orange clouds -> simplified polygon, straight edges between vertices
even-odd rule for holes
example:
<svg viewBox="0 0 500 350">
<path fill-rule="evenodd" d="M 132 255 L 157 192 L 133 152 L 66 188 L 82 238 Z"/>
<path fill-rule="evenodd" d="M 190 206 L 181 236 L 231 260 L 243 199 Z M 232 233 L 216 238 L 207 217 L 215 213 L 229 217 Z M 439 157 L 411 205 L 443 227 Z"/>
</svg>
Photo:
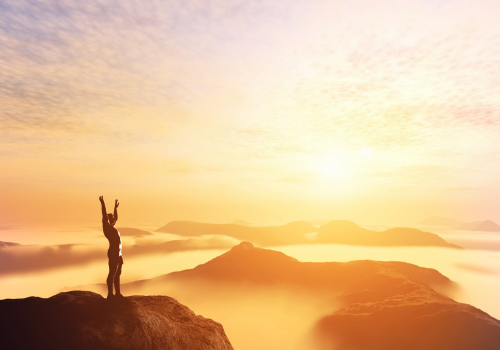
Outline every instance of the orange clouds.
<svg viewBox="0 0 500 350">
<path fill-rule="evenodd" d="M 247 215 L 254 221 L 268 220 L 258 207 L 262 204 L 286 221 L 330 216 L 334 211 L 349 219 L 387 221 L 400 207 L 417 208 L 418 213 L 408 212 L 400 220 L 415 221 L 430 214 L 465 213 L 478 208 L 494 220 L 498 194 L 498 136 L 499 130 L 496 87 L 500 76 L 496 63 L 500 57 L 496 23 L 500 7 L 487 1 L 477 5 L 404 1 L 400 3 L 355 1 L 346 3 L 316 1 L 300 3 L 254 1 L 207 3 L 145 2 L 136 5 L 120 2 L 45 2 L 42 7 L 20 1 L 3 3 L 0 13 L 0 44 L 4 48 L 0 57 L 0 101 L 0 191 L 5 194 L 0 205 L 0 219 L 7 223 L 51 220 L 92 221 L 92 208 L 86 197 L 110 193 L 136 202 L 128 217 L 132 220 L 157 222 L 184 218 L 226 222 Z M 367 145 L 375 151 L 369 159 L 361 156 L 358 150 Z M 77 215 L 64 203 L 85 203 Z M 463 187 L 475 189 L 464 194 Z"/>
</svg>

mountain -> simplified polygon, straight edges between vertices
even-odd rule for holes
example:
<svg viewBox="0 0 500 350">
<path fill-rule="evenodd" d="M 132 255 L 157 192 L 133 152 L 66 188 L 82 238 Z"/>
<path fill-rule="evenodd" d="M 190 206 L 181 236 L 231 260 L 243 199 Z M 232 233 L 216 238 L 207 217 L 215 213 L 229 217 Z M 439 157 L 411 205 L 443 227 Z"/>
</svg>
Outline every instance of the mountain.
<svg viewBox="0 0 500 350">
<path fill-rule="evenodd" d="M 312 224 L 312 225 L 317 227 L 323 225 L 327 224 L 329 222 L 333 220 L 321 219 L 317 219 L 315 220 L 308 220 L 308 222 Z"/>
<path fill-rule="evenodd" d="M 500 225 L 497 224 L 490 220 L 470 222 L 465 223 L 457 220 L 447 218 L 437 217 L 432 217 L 419 223 L 419 225 L 444 226 L 459 230 L 472 231 L 500 232 Z"/>
<path fill-rule="evenodd" d="M 316 290 L 322 289 L 331 291 L 339 289 L 351 288 L 370 275 L 398 273 L 406 275 L 410 278 L 419 280 L 428 285 L 437 286 L 441 288 L 453 288 L 455 284 L 435 270 L 423 268 L 411 264 L 400 262 L 383 262 L 366 260 L 343 263 L 337 262 L 316 263 L 310 262 L 301 262 L 281 252 L 255 247 L 250 242 L 242 242 L 227 252 L 215 258 L 204 264 L 199 265 L 193 269 L 168 274 L 157 278 L 178 282 L 190 280 L 237 281 L 251 282 L 257 285 L 278 284 Z M 124 287 L 133 286 L 133 282 Z"/>
<path fill-rule="evenodd" d="M 232 222 L 232 224 L 234 224 L 244 226 L 252 226 L 252 224 L 246 221 L 239 219 L 237 219 Z"/>
<path fill-rule="evenodd" d="M 465 223 L 459 227 L 460 230 L 475 231 L 499 232 L 500 232 L 500 225 L 499 225 L 494 222 L 489 220 L 484 220 L 486 221 L 480 221 Z"/>
<path fill-rule="evenodd" d="M 375 246 L 436 246 L 452 248 L 463 249 L 462 247 L 448 243 L 438 235 L 416 229 L 408 228 L 392 228 L 382 232 L 371 231 L 360 227 L 354 223 L 346 220 L 336 220 L 320 227 L 316 242 L 321 243 L 333 243 L 354 245 Z"/>
<path fill-rule="evenodd" d="M 145 289 L 160 294 L 182 287 L 182 295 L 202 292 L 204 299 L 212 301 L 221 300 L 223 306 L 237 286 L 250 292 L 239 302 L 250 303 L 255 290 L 264 287 L 268 294 L 274 288 L 281 288 L 284 294 L 309 292 L 309 303 L 313 303 L 318 295 L 329 295 L 330 302 L 341 306 L 325 316 L 325 311 L 312 324 L 310 335 L 316 345 L 310 349 L 339 349 L 351 350 L 358 349 L 385 350 L 416 349 L 445 350 L 497 350 L 500 343 L 500 322 L 482 311 L 470 305 L 459 303 L 440 293 L 453 290 L 455 284 L 436 270 L 401 262 L 362 261 L 317 263 L 311 262 L 301 262 L 280 252 L 254 247 L 251 243 L 243 242 L 220 256 L 193 269 L 171 273 L 157 278 L 124 284 L 122 289 L 127 293 Z M 322 310 L 331 309 L 326 303 Z M 249 338 L 260 336 L 252 333 Z M 255 299 L 260 302 L 258 294 Z"/>
<path fill-rule="evenodd" d="M 315 326 L 314 331 L 321 350 L 332 349 L 352 350 L 357 349 L 384 350 L 472 350 L 476 349 L 487 350 L 494 350 L 500 347 L 500 322 L 478 309 L 467 304 L 458 303 L 418 284 L 394 280 L 393 284 L 399 284 L 400 292 L 384 298 L 372 298 L 372 293 L 362 292 L 349 306 L 319 320 Z"/>
<path fill-rule="evenodd" d="M 365 260 L 353 261 L 345 263 L 335 262 L 318 263 L 308 262 L 301 262 L 281 252 L 268 249 L 258 248 L 247 242 L 242 242 L 225 253 L 211 260 L 192 269 L 171 273 L 147 280 L 143 280 L 122 284 L 122 291 L 127 294 L 137 293 L 142 288 L 154 287 L 150 292 L 162 294 L 166 291 L 161 288 L 165 282 L 181 283 L 194 281 L 231 282 L 250 282 L 254 285 L 278 285 L 299 287 L 316 291 L 323 290 L 331 291 L 341 289 L 350 288 L 358 284 L 360 279 L 369 278 L 365 276 L 387 275 L 392 273 L 403 274 L 412 279 L 416 279 L 428 285 L 443 289 L 454 289 L 454 283 L 434 269 L 422 268 L 411 264 L 400 262 L 384 262 Z M 104 293 L 106 285 L 101 283 L 98 288 L 90 287 L 94 290 Z M 90 286 L 79 286 L 85 288 Z M 68 288 L 64 291 L 72 290 Z"/>
<path fill-rule="evenodd" d="M 463 249 L 458 246 L 447 242 L 435 234 L 414 229 L 404 228 L 394 228 L 381 232 L 371 231 L 360 227 L 351 221 L 343 220 L 333 220 L 318 229 L 305 221 L 293 222 L 282 226 L 264 227 L 248 227 L 231 224 L 211 224 L 186 221 L 174 221 L 156 230 L 160 232 L 172 233 L 185 236 L 218 235 L 223 235 L 235 238 L 241 241 L 248 241 L 261 246 L 273 246 L 297 244 L 310 244 L 311 240 L 306 235 L 317 232 L 313 243 L 323 243 L 378 246 L 436 246 Z"/>
<path fill-rule="evenodd" d="M 186 236 L 216 235 L 224 235 L 241 240 L 249 241 L 263 246 L 267 246 L 304 243 L 305 239 L 304 234 L 315 232 L 317 229 L 309 223 L 305 221 L 299 221 L 290 223 L 282 226 L 260 227 L 250 227 L 233 224 L 216 224 L 202 223 L 187 221 L 173 221 L 158 229 L 157 232 L 171 233 Z"/>
<path fill-rule="evenodd" d="M 193 349 L 206 349 L 229 350 L 233 349 L 221 325 L 213 320 L 196 315 L 191 310 L 174 299 L 166 296 L 135 296 L 114 300 L 107 300 L 95 293 L 79 291 L 60 293 L 47 299 L 32 297 L 24 299 L 0 300 L 0 336 L 2 348 L 14 350 L 19 349 L 94 349 L 98 350 L 111 349 L 174 349 L 178 350 Z"/>
<path fill-rule="evenodd" d="M 450 227 L 448 228 L 458 229 L 463 223 L 463 222 L 453 219 L 441 217 L 431 217 L 417 224 L 420 225 L 439 226 Z"/>
<path fill-rule="evenodd" d="M 474 231 L 482 222 L 480 221 L 475 221 L 477 222 L 472 222 L 464 223 L 459 227 L 457 228 L 460 230 Z"/>
<path fill-rule="evenodd" d="M 127 236 L 140 237 L 150 235 L 152 235 L 152 233 L 144 230 L 142 230 L 135 228 L 127 228 L 123 227 L 121 228 L 117 228 L 117 229 L 120 233 L 121 236 Z"/>
<path fill-rule="evenodd" d="M 500 232 L 500 225 L 497 224 L 492 221 L 488 220 L 481 222 L 475 229 L 475 231 L 481 231 L 496 232 Z"/>
</svg>

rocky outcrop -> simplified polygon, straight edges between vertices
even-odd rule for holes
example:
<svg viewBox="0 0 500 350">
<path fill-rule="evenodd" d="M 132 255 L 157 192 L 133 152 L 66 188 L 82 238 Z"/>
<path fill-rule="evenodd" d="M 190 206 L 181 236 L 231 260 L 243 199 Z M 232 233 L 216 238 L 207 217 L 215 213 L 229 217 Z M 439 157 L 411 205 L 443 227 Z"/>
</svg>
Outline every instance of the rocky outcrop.
<svg viewBox="0 0 500 350">
<path fill-rule="evenodd" d="M 24 299 L 10 299 L 0 301 L 0 336 L 2 349 L 49 349 L 53 350 L 64 349 L 89 349 L 98 350 L 103 349 L 158 350 L 162 349 L 177 350 L 195 349 L 204 350 L 233 350 L 221 324 L 198 315 L 172 298 L 165 296 L 134 296 L 109 300 L 93 292 L 74 291 L 59 294 L 47 299 L 32 297 Z"/>
</svg>

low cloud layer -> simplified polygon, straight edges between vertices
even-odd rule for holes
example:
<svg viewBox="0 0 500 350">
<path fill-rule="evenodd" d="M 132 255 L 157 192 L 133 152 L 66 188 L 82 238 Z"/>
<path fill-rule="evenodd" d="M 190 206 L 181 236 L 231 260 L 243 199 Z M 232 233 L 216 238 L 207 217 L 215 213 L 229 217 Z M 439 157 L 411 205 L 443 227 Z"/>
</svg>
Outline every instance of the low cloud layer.
<svg viewBox="0 0 500 350">
<path fill-rule="evenodd" d="M 107 246 L 83 245 L 72 244 L 66 245 L 43 246 L 33 245 L 12 245 L 0 244 L 0 276 L 40 272 L 53 269 L 70 267 L 74 268 L 101 260 L 103 264 L 107 262 Z M 228 249 L 238 243 L 238 241 L 227 237 L 209 237 L 184 240 L 177 240 L 155 245 L 138 245 L 126 246 L 122 249 L 125 263 L 128 257 L 136 257 L 154 254 L 167 254 L 178 252 L 213 249 Z"/>
</svg>

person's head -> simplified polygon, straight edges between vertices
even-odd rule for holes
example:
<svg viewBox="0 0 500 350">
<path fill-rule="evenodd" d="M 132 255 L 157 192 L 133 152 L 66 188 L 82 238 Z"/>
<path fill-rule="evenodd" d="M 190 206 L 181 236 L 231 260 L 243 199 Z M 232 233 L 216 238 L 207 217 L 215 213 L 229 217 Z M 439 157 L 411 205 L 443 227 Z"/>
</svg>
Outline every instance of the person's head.
<svg viewBox="0 0 500 350">
<path fill-rule="evenodd" d="M 113 214 L 109 213 L 106 215 L 108 216 L 108 220 L 111 226 L 112 224 L 112 227 L 115 223 L 115 220 Z"/>
</svg>

